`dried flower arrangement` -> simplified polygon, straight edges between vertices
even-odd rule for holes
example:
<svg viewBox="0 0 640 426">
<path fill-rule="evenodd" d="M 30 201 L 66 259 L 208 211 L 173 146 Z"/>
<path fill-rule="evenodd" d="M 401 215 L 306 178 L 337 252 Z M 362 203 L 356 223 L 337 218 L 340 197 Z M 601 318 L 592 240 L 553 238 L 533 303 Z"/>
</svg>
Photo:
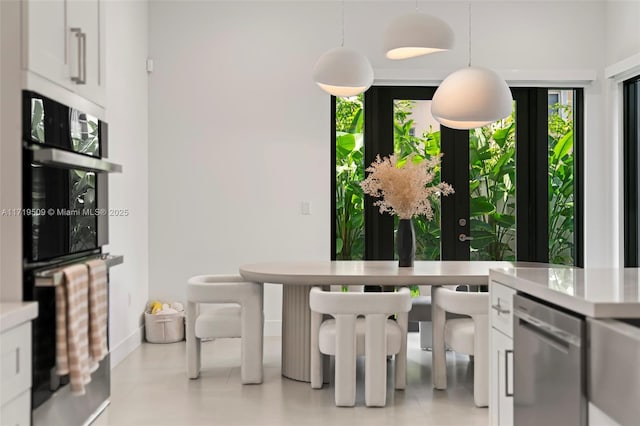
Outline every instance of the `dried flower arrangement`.
<svg viewBox="0 0 640 426">
<path fill-rule="evenodd" d="M 373 204 L 379 207 L 381 213 L 388 212 L 393 215 L 397 215 L 401 219 L 409 219 L 419 215 L 424 215 L 428 221 L 433 219 L 432 199 L 454 193 L 453 187 L 444 181 L 434 185 L 430 185 L 433 181 L 435 174 L 435 169 L 440 163 L 441 154 L 427 159 L 412 154 L 404 160 L 399 160 L 394 154 L 381 160 L 379 154 L 373 163 L 365 170 L 370 173 L 360 184 L 364 193 L 381 199 Z"/>
</svg>

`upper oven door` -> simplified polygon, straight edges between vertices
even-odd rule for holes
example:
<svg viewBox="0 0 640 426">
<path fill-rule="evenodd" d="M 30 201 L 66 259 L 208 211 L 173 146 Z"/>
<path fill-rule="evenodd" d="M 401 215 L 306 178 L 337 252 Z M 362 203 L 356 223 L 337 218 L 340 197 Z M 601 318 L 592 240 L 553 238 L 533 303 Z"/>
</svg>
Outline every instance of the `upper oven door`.
<svg viewBox="0 0 640 426">
<path fill-rule="evenodd" d="M 96 158 L 106 157 L 106 132 L 101 121 L 87 113 L 68 107 L 34 92 L 23 91 L 23 138 L 25 142 L 45 147 L 56 148 Z"/>
</svg>

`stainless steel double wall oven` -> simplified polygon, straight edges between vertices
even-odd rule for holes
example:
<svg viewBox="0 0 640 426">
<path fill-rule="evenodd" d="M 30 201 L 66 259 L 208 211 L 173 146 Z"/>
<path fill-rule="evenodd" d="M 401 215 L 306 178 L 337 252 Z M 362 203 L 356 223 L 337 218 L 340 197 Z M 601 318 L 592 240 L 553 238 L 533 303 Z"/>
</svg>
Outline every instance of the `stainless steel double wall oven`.
<svg viewBox="0 0 640 426">
<path fill-rule="evenodd" d="M 63 266 L 101 257 L 109 264 L 121 263 L 122 257 L 106 255 L 101 248 L 108 243 L 108 173 L 122 171 L 121 166 L 107 161 L 108 149 L 108 127 L 106 123 L 88 114 L 33 92 L 23 91 L 23 205 L 21 211 L 23 222 L 24 299 L 39 302 L 39 314 L 33 325 L 32 388 L 33 424 L 84 424 L 107 403 L 110 394 L 109 355 L 102 361 L 99 369 L 92 374 L 92 382 L 87 386 L 85 396 L 70 395 L 67 376 L 55 375 L 55 314 L 55 286 L 60 284 Z"/>
</svg>

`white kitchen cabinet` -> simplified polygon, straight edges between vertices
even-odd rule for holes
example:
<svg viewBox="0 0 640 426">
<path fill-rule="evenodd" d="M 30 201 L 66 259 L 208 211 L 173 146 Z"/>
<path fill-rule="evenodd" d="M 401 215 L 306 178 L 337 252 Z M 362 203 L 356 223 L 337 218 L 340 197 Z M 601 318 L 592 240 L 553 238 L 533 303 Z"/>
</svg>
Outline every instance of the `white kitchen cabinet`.
<svg viewBox="0 0 640 426">
<path fill-rule="evenodd" d="M 502 426 L 513 425 L 513 312 L 512 305 L 514 296 L 516 292 L 512 289 L 491 280 L 490 287 L 490 391 L 490 401 L 489 405 L 491 425 L 498 425 Z"/>
<path fill-rule="evenodd" d="M 491 423 L 498 425 L 513 425 L 513 342 L 512 338 L 505 335 L 495 329 L 491 330 L 490 344 L 492 351 L 492 361 L 496 369 L 494 373 L 491 377 L 496 382 L 492 391 L 495 392 L 494 400 L 497 405 L 497 410 L 491 412 L 498 417 Z"/>
<path fill-rule="evenodd" d="M 103 108 L 105 101 L 104 54 L 104 13 L 101 0 L 22 0 L 23 53 L 23 67 L 26 72 L 25 88 L 36 91 L 64 103 L 69 103 L 64 97 L 65 91 L 73 93 Z"/>
<path fill-rule="evenodd" d="M 0 347 L 0 424 L 6 425 L 29 426 L 31 419 L 31 382 L 32 378 L 31 363 L 32 356 L 31 347 L 31 321 L 37 314 L 37 303 L 0 303 L 0 339 L 2 343 Z"/>
<path fill-rule="evenodd" d="M 31 384 L 31 323 L 27 322 L 2 333 L 2 348 L 0 351 L 0 372 L 2 379 L 0 386 L 1 391 L 0 398 L 0 404 L 4 405 L 23 391 L 29 388 Z"/>
<path fill-rule="evenodd" d="M 66 39 L 66 15 L 65 0 L 37 1 L 26 1 L 22 1 L 23 54 L 23 68 L 66 88 L 71 89 L 71 81 L 69 77 L 69 68 L 67 64 Z"/>
<path fill-rule="evenodd" d="M 69 56 L 75 60 L 69 61 L 73 71 L 75 67 L 75 76 L 81 76 L 82 82 L 75 85 L 75 92 L 84 97 L 100 105 L 104 105 L 104 90 L 102 66 L 104 62 L 104 56 L 101 36 L 105 26 L 101 23 L 102 15 L 100 9 L 100 0 L 67 0 L 68 38 L 69 52 L 76 48 L 76 53 Z"/>
<path fill-rule="evenodd" d="M 31 398 L 30 391 L 28 390 L 23 392 L 18 396 L 6 404 L 2 405 L 0 408 L 0 425 L 21 426 L 29 426 L 31 423 Z"/>
</svg>

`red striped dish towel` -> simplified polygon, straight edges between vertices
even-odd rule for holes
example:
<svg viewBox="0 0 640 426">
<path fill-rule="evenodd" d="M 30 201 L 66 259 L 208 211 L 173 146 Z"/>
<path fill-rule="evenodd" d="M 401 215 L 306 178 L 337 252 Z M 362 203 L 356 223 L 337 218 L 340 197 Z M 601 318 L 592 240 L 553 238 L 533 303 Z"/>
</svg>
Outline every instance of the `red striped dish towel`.
<svg viewBox="0 0 640 426">
<path fill-rule="evenodd" d="M 97 259 L 86 262 L 89 272 L 89 346 L 90 362 L 91 372 L 96 370 L 99 362 L 108 354 L 107 339 L 108 297 L 107 274 L 107 265 L 103 260 Z"/>
<path fill-rule="evenodd" d="M 74 394 L 81 395 L 85 393 L 84 385 L 90 382 L 88 339 L 88 283 L 89 279 L 87 267 L 83 265 L 73 265 L 63 269 L 64 281 L 55 288 L 56 300 L 56 372 L 60 375 L 69 374 L 71 391 Z"/>
</svg>

